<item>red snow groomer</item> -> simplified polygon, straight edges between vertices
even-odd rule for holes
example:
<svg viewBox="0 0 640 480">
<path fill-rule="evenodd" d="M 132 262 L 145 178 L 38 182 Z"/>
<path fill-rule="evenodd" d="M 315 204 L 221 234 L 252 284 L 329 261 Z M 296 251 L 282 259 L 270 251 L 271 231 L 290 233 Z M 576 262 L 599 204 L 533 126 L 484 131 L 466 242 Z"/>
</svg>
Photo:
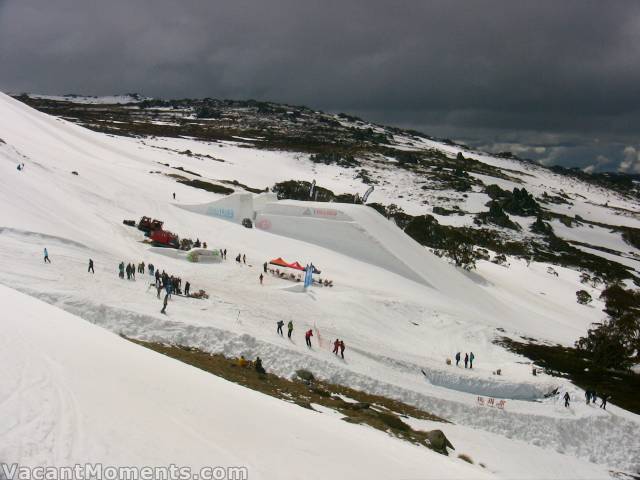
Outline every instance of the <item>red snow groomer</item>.
<svg viewBox="0 0 640 480">
<path fill-rule="evenodd" d="M 154 246 L 174 248 L 178 249 L 180 245 L 178 236 L 167 230 L 158 229 L 153 231 L 148 235 Z"/>
<path fill-rule="evenodd" d="M 138 229 L 147 233 L 152 232 L 156 230 L 162 230 L 163 223 L 164 222 L 156 219 L 151 220 L 153 219 L 149 218 L 151 217 L 143 216 L 138 223 Z"/>
</svg>

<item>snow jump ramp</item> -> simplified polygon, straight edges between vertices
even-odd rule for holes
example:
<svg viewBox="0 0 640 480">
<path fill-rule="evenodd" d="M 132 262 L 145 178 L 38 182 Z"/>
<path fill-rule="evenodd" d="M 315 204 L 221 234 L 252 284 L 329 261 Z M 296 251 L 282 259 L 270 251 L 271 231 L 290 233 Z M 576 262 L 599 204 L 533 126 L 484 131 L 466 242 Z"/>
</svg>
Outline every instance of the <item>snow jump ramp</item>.
<svg viewBox="0 0 640 480">
<path fill-rule="evenodd" d="M 382 268 L 437 290 L 457 293 L 464 291 L 468 296 L 470 287 L 478 287 L 468 277 L 424 248 L 374 209 L 363 205 L 296 201 L 292 200 L 278 200 L 274 194 L 261 194 L 256 196 L 239 192 L 206 204 L 181 206 L 190 211 L 239 223 L 245 218 L 253 219 L 256 228 L 272 233 L 314 244 Z"/>
</svg>

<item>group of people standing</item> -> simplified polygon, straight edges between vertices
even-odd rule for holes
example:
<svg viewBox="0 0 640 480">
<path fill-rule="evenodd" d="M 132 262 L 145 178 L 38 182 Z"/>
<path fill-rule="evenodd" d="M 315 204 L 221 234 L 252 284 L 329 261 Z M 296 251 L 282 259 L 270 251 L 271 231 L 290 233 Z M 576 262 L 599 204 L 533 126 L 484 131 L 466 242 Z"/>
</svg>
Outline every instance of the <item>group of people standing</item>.
<svg viewBox="0 0 640 480">
<path fill-rule="evenodd" d="M 123 279 L 126 272 L 126 276 L 128 280 L 135 280 L 136 273 L 144 274 L 145 270 L 145 264 L 146 263 L 142 262 L 136 265 L 135 262 L 129 263 L 125 266 L 124 262 L 119 263 L 119 278 Z M 149 274 L 153 275 L 154 266 L 151 264 L 149 264 Z M 90 258 L 90 269 L 93 265 L 93 262 Z"/>
<path fill-rule="evenodd" d="M 465 353 L 464 362 L 464 363 L 465 368 L 469 368 L 472 369 L 473 367 L 473 363 L 475 359 L 475 356 L 473 352 L 469 352 L 471 353 Z M 456 366 L 459 366 L 459 363 L 461 359 L 461 352 L 457 352 L 455 356 L 456 364 Z"/>
<path fill-rule="evenodd" d="M 277 323 L 277 333 L 282 336 L 283 336 L 283 331 L 282 329 L 284 325 L 284 321 L 280 320 Z M 293 329 L 293 322 L 289 321 L 287 325 L 288 329 L 288 337 L 290 340 L 292 335 Z"/>
<path fill-rule="evenodd" d="M 593 390 L 587 389 L 585 393 L 586 404 L 588 405 L 591 403 L 595 404 L 598 396 L 597 392 Z M 601 403 L 599 408 L 606 410 L 607 401 L 610 397 L 605 394 L 600 394 Z"/>
<path fill-rule="evenodd" d="M 336 355 L 340 354 L 344 360 L 344 355 L 345 345 L 343 340 L 336 339 L 334 343 L 333 353 Z M 314 330 L 310 329 L 305 332 L 305 340 L 307 347 L 312 348 L 311 337 L 313 337 L 313 331 Z M 280 336 L 284 336 L 283 331 L 284 323 L 283 319 L 276 322 L 277 328 L 277 332 Z M 291 340 L 293 329 L 293 322 L 289 321 L 287 325 L 288 329 L 287 337 Z"/>
</svg>

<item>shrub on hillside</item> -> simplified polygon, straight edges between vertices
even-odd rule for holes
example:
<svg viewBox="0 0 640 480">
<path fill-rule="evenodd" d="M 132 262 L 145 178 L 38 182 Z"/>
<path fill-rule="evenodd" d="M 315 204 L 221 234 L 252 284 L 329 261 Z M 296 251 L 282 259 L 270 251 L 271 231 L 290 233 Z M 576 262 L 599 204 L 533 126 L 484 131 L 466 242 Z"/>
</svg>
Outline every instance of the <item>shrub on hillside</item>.
<svg viewBox="0 0 640 480">
<path fill-rule="evenodd" d="M 592 301 L 592 298 L 590 294 L 585 290 L 580 290 L 576 292 L 577 302 L 582 305 L 586 305 Z"/>
<path fill-rule="evenodd" d="M 606 288 L 599 297 L 605 301 L 605 312 L 609 315 L 609 319 L 601 323 L 594 324 L 594 328 L 590 329 L 585 337 L 580 338 L 576 343 L 576 347 L 584 352 L 595 362 L 606 368 L 621 367 L 627 367 L 640 361 L 640 292 L 632 289 L 625 289 L 621 284 L 613 284 Z"/>
</svg>

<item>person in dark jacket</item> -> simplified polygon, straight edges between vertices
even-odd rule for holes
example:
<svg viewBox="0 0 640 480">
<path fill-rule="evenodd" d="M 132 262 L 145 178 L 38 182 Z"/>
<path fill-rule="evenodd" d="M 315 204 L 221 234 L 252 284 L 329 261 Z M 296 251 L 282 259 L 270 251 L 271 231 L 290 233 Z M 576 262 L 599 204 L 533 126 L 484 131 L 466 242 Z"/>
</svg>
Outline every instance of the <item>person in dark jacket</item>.
<svg viewBox="0 0 640 480">
<path fill-rule="evenodd" d="M 340 354 L 342 358 L 343 359 L 344 359 L 344 355 L 345 345 L 343 340 L 340 340 L 340 344 L 339 346 L 340 350 Z"/>
<path fill-rule="evenodd" d="M 262 364 L 262 361 L 260 357 L 258 356 L 255 361 L 255 367 L 256 371 L 260 374 L 266 374 L 266 372 Z"/>
<path fill-rule="evenodd" d="M 261 273 L 259 277 L 259 281 L 261 285 L 263 285 L 263 281 L 264 277 L 262 273 Z"/>
<path fill-rule="evenodd" d="M 609 397 L 605 394 L 603 394 L 601 398 L 601 403 L 600 408 L 606 410 L 607 400 L 608 402 Z"/>
<path fill-rule="evenodd" d="M 565 407 L 567 407 L 567 409 L 570 405 L 570 396 L 568 392 L 567 391 L 563 397 L 563 398 L 565 402 Z"/>
<path fill-rule="evenodd" d="M 333 345 L 334 345 L 333 352 L 336 356 L 338 354 L 338 350 L 339 350 L 340 343 L 339 339 L 336 339 Z"/>
<path fill-rule="evenodd" d="M 266 262 L 264 262 L 263 267 L 263 273 L 265 273 L 266 275 L 267 271 L 268 263 Z"/>
<path fill-rule="evenodd" d="M 465 367 L 466 368 L 468 368 L 469 357 L 468 353 L 465 353 L 464 361 Z"/>
<path fill-rule="evenodd" d="M 189 295 L 190 287 L 190 283 L 187 281 L 185 284 L 184 294 L 188 297 Z"/>
<path fill-rule="evenodd" d="M 283 331 L 282 329 L 284 325 L 284 322 L 281 320 L 280 319 L 277 323 L 277 333 L 282 336 L 283 336 Z"/>
<path fill-rule="evenodd" d="M 455 356 L 456 364 L 456 366 L 459 366 L 459 364 L 461 357 L 461 353 L 459 352 L 457 352 Z"/>
<path fill-rule="evenodd" d="M 94 264 L 92 259 L 89 259 L 89 261 L 88 272 L 95 273 L 94 270 Z"/>
<path fill-rule="evenodd" d="M 474 368 L 473 367 L 473 363 L 475 359 L 475 356 L 473 352 L 471 352 L 469 356 L 469 361 L 470 369 Z"/>
</svg>

